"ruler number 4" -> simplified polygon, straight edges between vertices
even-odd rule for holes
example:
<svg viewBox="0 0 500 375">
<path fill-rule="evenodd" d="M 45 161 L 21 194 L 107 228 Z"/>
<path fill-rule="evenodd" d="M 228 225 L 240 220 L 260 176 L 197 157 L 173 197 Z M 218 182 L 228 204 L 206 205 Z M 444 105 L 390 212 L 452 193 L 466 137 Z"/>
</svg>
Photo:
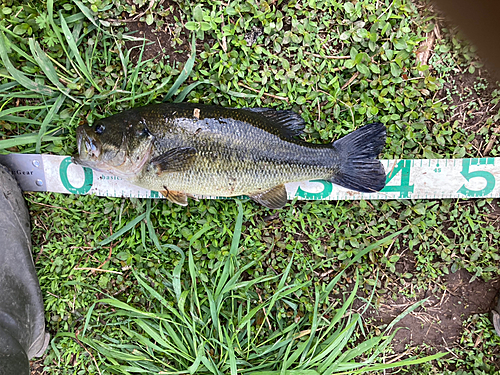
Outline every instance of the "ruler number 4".
<svg viewBox="0 0 500 375">
<path fill-rule="evenodd" d="M 399 198 L 409 198 L 410 194 L 414 192 L 414 185 L 410 185 L 411 160 L 400 160 L 397 164 L 388 174 L 386 178 L 386 185 L 382 192 L 399 192 L 400 194 Z M 387 185 L 394 177 L 400 173 L 400 185 Z"/>
<path fill-rule="evenodd" d="M 467 196 L 476 197 L 486 196 L 492 192 L 495 187 L 495 178 L 490 172 L 484 171 L 469 171 L 471 165 L 494 165 L 494 159 L 488 158 L 484 158 L 480 159 L 463 159 L 461 175 L 468 181 L 474 178 L 482 178 L 486 180 L 486 185 L 483 189 L 479 190 L 473 190 L 466 188 L 465 183 L 457 192 Z"/>
</svg>

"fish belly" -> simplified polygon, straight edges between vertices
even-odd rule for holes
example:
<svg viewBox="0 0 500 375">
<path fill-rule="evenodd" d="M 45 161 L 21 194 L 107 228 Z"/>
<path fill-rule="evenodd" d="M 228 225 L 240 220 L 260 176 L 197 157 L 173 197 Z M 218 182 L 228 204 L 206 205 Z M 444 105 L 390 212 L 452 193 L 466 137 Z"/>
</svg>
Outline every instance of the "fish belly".
<svg viewBox="0 0 500 375">
<path fill-rule="evenodd" d="M 271 169 L 269 165 L 255 165 L 255 169 L 235 168 L 228 168 L 223 170 L 215 168 L 196 169 L 183 172 L 171 172 L 158 176 L 153 173 L 149 176 L 144 176 L 137 184 L 149 189 L 159 191 L 166 190 L 183 192 L 189 194 L 211 196 L 236 196 L 265 191 L 275 186 L 290 182 L 295 182 L 313 179 L 328 179 L 331 175 L 326 168 L 316 168 L 308 166 L 303 166 L 280 164 Z"/>
</svg>

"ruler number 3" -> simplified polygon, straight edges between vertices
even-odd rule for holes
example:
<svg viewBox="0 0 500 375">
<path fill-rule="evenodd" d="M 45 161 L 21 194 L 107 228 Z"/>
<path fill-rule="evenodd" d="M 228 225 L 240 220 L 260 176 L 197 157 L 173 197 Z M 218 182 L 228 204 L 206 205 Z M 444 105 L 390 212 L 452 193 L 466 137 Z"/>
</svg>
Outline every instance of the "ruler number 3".
<svg viewBox="0 0 500 375">
<path fill-rule="evenodd" d="M 482 178 L 486 180 L 486 185 L 483 189 L 479 190 L 473 190 L 466 188 L 465 183 L 457 192 L 467 196 L 478 197 L 485 196 L 491 193 L 495 187 L 495 178 L 490 172 L 484 171 L 470 171 L 469 169 L 471 165 L 494 165 L 494 159 L 488 158 L 484 158 L 480 159 L 464 159 L 462 165 L 462 169 L 461 173 L 464 178 L 468 181 L 474 178 Z"/>
</svg>

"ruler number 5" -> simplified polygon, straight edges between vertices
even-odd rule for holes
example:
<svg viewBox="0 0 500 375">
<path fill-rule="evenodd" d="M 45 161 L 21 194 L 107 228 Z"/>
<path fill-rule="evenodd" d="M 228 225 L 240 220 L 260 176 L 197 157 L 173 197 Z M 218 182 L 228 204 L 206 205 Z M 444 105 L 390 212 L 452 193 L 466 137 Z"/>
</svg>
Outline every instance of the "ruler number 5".
<svg viewBox="0 0 500 375">
<path fill-rule="evenodd" d="M 488 158 L 484 158 L 480 159 L 464 159 L 462 165 L 462 169 L 461 173 L 467 181 L 469 181 L 474 178 L 482 178 L 486 180 L 486 186 L 481 190 L 473 190 L 466 188 L 465 183 L 457 192 L 467 196 L 478 197 L 485 196 L 491 193 L 495 187 L 495 178 L 490 172 L 484 171 L 474 171 L 470 172 L 469 169 L 471 165 L 494 165 L 494 159 Z"/>
</svg>

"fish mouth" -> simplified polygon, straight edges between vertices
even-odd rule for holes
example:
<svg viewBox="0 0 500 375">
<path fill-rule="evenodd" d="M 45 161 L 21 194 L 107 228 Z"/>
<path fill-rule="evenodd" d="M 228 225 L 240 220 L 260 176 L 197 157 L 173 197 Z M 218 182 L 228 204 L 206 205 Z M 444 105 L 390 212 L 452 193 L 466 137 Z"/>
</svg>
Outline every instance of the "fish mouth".
<svg viewBox="0 0 500 375">
<path fill-rule="evenodd" d="M 76 129 L 77 150 L 77 154 L 72 156 L 72 162 L 80 165 L 94 167 L 94 163 L 97 163 L 102 152 L 102 143 L 87 131 L 92 129 L 87 129 L 82 125 Z"/>
</svg>

